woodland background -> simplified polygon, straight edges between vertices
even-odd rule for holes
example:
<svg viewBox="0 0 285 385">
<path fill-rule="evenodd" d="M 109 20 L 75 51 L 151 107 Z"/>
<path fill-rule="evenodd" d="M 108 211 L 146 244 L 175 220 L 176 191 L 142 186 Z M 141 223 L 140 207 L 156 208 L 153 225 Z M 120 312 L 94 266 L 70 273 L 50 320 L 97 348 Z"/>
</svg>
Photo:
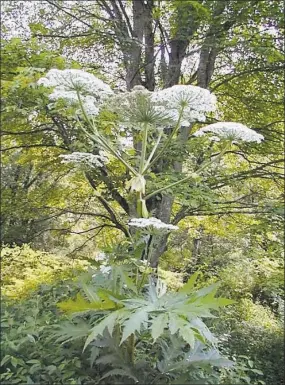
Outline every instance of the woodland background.
<svg viewBox="0 0 285 385">
<path fill-rule="evenodd" d="M 245 144 L 228 153 L 222 166 L 209 171 L 198 188 L 189 184 L 177 191 L 169 191 L 148 204 L 159 219 L 179 225 L 180 230 L 162 240 L 154 261 L 171 288 L 175 289 L 193 273 L 199 271 L 201 284 L 221 281 L 221 293 L 237 302 L 222 312 L 213 328 L 220 337 L 224 351 L 239 362 L 239 368 L 219 383 L 245 383 L 273 385 L 284 383 L 283 366 L 284 278 L 283 266 L 284 110 L 283 104 L 284 82 L 284 25 L 283 2 L 276 0 L 221 1 L 197 0 L 145 0 L 48 1 L 6 1 L 2 3 L 1 96 L 1 133 L 2 151 L 1 183 L 2 301 L 3 326 L 1 374 L 8 384 L 50 382 L 77 384 L 94 378 L 96 371 L 85 356 L 81 356 L 82 345 L 73 340 L 66 348 L 54 343 L 46 326 L 60 322 L 64 317 L 55 306 L 56 301 L 66 298 L 73 291 L 72 280 L 78 272 L 95 263 L 96 254 L 117 250 L 117 254 L 124 253 L 124 230 L 120 220 L 129 214 L 124 196 L 126 173 L 120 166 L 87 175 L 60 162 L 59 155 L 72 150 L 83 151 L 81 138 L 77 136 L 68 115 L 46 117 L 46 98 L 36 86 L 37 80 L 52 68 L 71 68 L 84 69 L 101 78 L 119 92 L 141 84 L 149 90 L 169 87 L 176 84 L 193 84 L 210 90 L 218 97 L 222 120 L 240 122 L 262 134 L 265 139 L 261 145 Z M 193 126 L 180 132 L 181 142 L 168 153 L 168 168 L 163 163 L 153 176 L 152 185 L 154 190 L 163 185 L 162 173 L 166 171 L 168 180 L 173 182 L 187 156 L 198 166 L 211 150 L 193 143 L 189 138 Z"/>
</svg>

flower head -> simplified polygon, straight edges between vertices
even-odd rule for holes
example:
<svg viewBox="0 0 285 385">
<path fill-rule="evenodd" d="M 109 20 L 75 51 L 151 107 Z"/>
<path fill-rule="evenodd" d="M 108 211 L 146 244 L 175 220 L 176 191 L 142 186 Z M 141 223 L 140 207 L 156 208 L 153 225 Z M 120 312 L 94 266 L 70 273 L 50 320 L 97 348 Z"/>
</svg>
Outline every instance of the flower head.
<svg viewBox="0 0 285 385">
<path fill-rule="evenodd" d="M 78 93 L 80 94 L 80 98 L 87 115 L 98 115 L 100 106 L 107 96 L 114 94 L 110 87 L 101 80 L 91 74 L 81 70 L 75 69 L 57 70 L 59 69 L 51 69 L 44 78 L 39 79 L 38 84 L 48 87 L 54 87 L 53 91 L 49 96 L 50 100 L 55 101 L 61 99 L 70 105 L 78 105 L 79 101 L 78 97 Z"/>
<path fill-rule="evenodd" d="M 112 268 L 110 266 L 106 266 L 102 265 L 100 268 L 100 272 L 105 275 L 107 275 L 111 272 Z"/>
<path fill-rule="evenodd" d="M 196 86 L 188 85 L 175 85 L 175 86 L 162 90 L 153 93 L 151 99 L 154 104 L 161 107 L 172 121 L 176 124 L 180 112 L 183 107 L 183 111 L 181 125 L 188 125 L 192 122 L 197 121 L 205 121 L 205 113 L 208 112 L 215 111 L 216 107 L 216 97 L 207 90 Z"/>
<path fill-rule="evenodd" d="M 255 142 L 260 143 L 264 139 L 263 135 L 257 133 L 253 130 L 250 129 L 244 125 L 239 123 L 229 122 L 218 122 L 220 123 L 215 123 L 204 127 L 196 132 L 193 136 L 202 136 L 206 133 L 210 132 L 215 134 L 223 138 L 233 140 L 231 141 L 236 141 L 240 140 L 248 142 Z"/>
<path fill-rule="evenodd" d="M 168 231 L 177 230 L 178 228 L 179 227 L 169 224 L 167 224 L 156 218 L 152 217 L 150 218 L 133 218 L 128 222 L 129 226 L 139 227 L 140 228 L 150 228 Z"/>
<path fill-rule="evenodd" d="M 63 154 L 59 157 L 63 158 L 62 163 L 75 163 L 84 164 L 93 167 L 103 167 L 104 163 L 105 163 L 109 160 L 108 159 L 105 154 L 101 151 L 100 150 L 100 155 L 96 155 L 89 153 L 78 152 L 74 152 L 71 154 Z"/>
<path fill-rule="evenodd" d="M 117 114 L 118 120 L 123 128 L 140 129 L 143 124 L 146 124 L 154 126 L 159 126 L 161 125 L 166 126 L 169 122 L 169 118 L 164 109 L 152 102 L 152 93 L 142 86 L 135 86 L 130 92 L 126 92 L 122 94 L 118 94 L 111 98 L 108 104 L 108 107 Z"/>
<path fill-rule="evenodd" d="M 47 87 L 56 87 L 59 89 L 66 91 L 75 91 L 77 90 L 83 93 L 92 94 L 99 97 L 103 94 L 111 94 L 113 93 L 110 87 L 101 80 L 92 74 L 78 69 L 64 69 L 66 70 L 51 69 L 44 78 L 39 79 L 38 84 L 43 85 Z"/>
</svg>

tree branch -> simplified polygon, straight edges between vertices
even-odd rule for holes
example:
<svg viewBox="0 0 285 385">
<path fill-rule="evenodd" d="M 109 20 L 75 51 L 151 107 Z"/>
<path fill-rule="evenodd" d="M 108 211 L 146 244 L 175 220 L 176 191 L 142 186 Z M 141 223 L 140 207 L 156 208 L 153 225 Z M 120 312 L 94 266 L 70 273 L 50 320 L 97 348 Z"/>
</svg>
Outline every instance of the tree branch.
<svg viewBox="0 0 285 385">
<path fill-rule="evenodd" d="M 234 73 L 236 74 L 230 76 L 230 74 L 226 75 L 228 74 L 223 75 L 224 79 L 227 76 L 229 76 L 228 78 L 225 79 L 219 83 L 215 85 L 214 84 L 219 80 L 217 79 L 212 81 L 212 84 L 215 86 L 210 87 L 211 92 L 213 92 L 219 87 L 224 84 L 225 84 L 238 77 L 242 76 L 246 74 L 249 74 L 257 72 L 270 72 L 276 70 L 281 70 L 285 68 L 285 64 L 278 66 L 263 67 L 259 67 L 242 71 L 239 73 Z"/>
<path fill-rule="evenodd" d="M 3 152 L 8 151 L 15 149 L 30 148 L 38 148 L 42 147 L 42 148 L 46 147 L 50 147 L 63 149 L 67 151 L 69 151 L 69 149 L 63 146 L 50 144 L 35 144 L 31 145 L 26 145 L 14 146 L 2 149 L 1 151 Z"/>
<path fill-rule="evenodd" d="M 129 237 L 129 235 L 128 231 L 124 225 L 118 220 L 115 212 L 105 199 L 101 196 L 96 195 L 96 197 L 108 213 L 110 214 L 110 218 L 111 220 L 117 227 L 119 229 L 127 236 L 125 237 Z M 95 182 L 92 178 L 90 174 L 86 173 L 85 174 L 87 179 L 92 187 L 95 191 L 97 190 L 97 186 Z"/>
</svg>

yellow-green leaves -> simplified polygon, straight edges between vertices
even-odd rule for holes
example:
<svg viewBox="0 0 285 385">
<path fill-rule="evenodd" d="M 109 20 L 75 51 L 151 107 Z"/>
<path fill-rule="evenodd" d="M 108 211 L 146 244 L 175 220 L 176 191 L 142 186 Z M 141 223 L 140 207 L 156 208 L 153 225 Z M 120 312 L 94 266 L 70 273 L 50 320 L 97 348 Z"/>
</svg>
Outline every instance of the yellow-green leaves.
<svg viewBox="0 0 285 385">
<path fill-rule="evenodd" d="M 201 273 L 197 271 L 188 279 L 187 283 L 182 286 L 179 290 L 180 293 L 184 293 L 189 294 L 191 292 L 192 292 L 198 277 Z"/>
<path fill-rule="evenodd" d="M 120 346 L 124 344 L 134 346 L 134 342 L 139 335 L 143 338 L 150 338 L 155 342 L 162 337 L 170 334 L 190 345 L 193 350 L 197 341 L 214 345 L 216 341 L 215 338 L 202 320 L 205 317 L 211 317 L 210 309 L 216 309 L 234 302 L 227 299 L 214 297 L 219 285 L 215 284 L 198 290 L 193 289 L 199 273 L 193 275 L 179 292 L 169 292 L 165 291 L 159 296 L 160 281 L 156 282 L 150 277 L 147 291 L 142 292 L 132 278 L 128 276 L 129 270 L 121 266 L 117 266 L 111 279 L 115 284 L 112 290 L 108 290 L 101 286 L 97 287 L 95 283 L 80 285 L 89 301 L 88 301 L 79 293 L 75 300 L 62 301 L 58 306 L 63 310 L 76 313 L 93 310 L 92 316 L 98 317 L 85 343 L 84 349 L 107 330 L 112 337 L 114 332 Z M 119 280 L 121 285 L 115 283 Z"/>
<path fill-rule="evenodd" d="M 104 301 L 96 301 L 90 302 L 84 299 L 82 295 L 78 293 L 75 300 L 70 299 L 66 301 L 60 302 L 57 305 L 60 309 L 66 312 L 69 312 L 74 313 L 87 311 L 94 310 L 108 310 L 113 309 L 116 307 L 116 303 L 107 298 L 104 299 Z"/>
</svg>

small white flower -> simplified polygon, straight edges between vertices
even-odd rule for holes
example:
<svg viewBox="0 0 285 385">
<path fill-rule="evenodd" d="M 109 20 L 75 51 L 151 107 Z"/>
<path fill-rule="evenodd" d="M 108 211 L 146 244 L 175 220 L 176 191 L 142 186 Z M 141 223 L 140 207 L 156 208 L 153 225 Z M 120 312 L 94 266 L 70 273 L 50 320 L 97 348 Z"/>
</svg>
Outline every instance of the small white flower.
<svg viewBox="0 0 285 385">
<path fill-rule="evenodd" d="M 97 254 L 94 259 L 99 262 L 100 261 L 106 261 L 107 259 L 107 257 L 105 253 L 103 252 L 101 252 Z"/>
<path fill-rule="evenodd" d="M 177 228 L 179 227 L 169 224 L 167 224 L 156 218 L 152 217 L 150 218 L 134 218 L 129 221 L 129 226 L 139 227 L 140 228 L 152 228 L 156 229 L 170 231 L 179 229 Z"/>
<path fill-rule="evenodd" d="M 96 155 L 89 153 L 78 152 L 74 152 L 71 154 L 64 154 L 58 156 L 62 158 L 63 158 L 62 163 L 75 163 L 84 164 L 93 167 L 102 167 L 108 160 L 108 159 L 104 153 L 100 151 L 100 155 Z"/>
<path fill-rule="evenodd" d="M 104 266 L 104 265 L 100 267 L 100 272 L 105 275 L 109 274 L 111 270 L 111 267 L 109 266 Z"/>
<path fill-rule="evenodd" d="M 118 137 L 118 147 L 123 150 L 125 149 L 129 149 L 133 148 L 133 138 L 131 136 L 123 137 L 119 136 L 121 137 Z M 126 129 L 124 128 L 123 128 L 124 130 Z"/>
<path fill-rule="evenodd" d="M 27 118 L 29 122 L 31 122 L 35 119 L 37 118 L 38 114 L 38 112 L 37 111 L 33 111 L 32 113 L 28 115 L 28 118 Z"/>
<path fill-rule="evenodd" d="M 220 136 L 220 137 L 234 141 L 235 140 L 240 140 L 248 142 L 255 142 L 260 143 L 264 139 L 263 135 L 259 134 L 242 124 L 233 122 L 218 122 L 220 123 L 215 123 L 204 127 L 197 131 L 194 135 L 198 137 L 202 136 L 206 133 L 210 132 Z"/>
<path fill-rule="evenodd" d="M 92 96 L 84 96 L 86 97 L 81 97 L 83 106 L 85 111 L 88 116 L 95 116 L 99 114 L 99 109 L 97 99 Z M 78 108 L 77 113 L 81 113 L 81 110 L 79 109 Z"/>
</svg>

